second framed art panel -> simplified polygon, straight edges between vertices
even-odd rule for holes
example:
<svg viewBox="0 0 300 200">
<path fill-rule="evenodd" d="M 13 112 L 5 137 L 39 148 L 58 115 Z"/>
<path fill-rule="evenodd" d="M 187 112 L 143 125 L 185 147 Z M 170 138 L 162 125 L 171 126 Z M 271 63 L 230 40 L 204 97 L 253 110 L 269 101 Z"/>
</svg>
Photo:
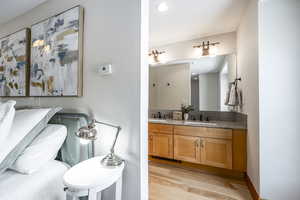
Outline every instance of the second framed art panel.
<svg viewBox="0 0 300 200">
<path fill-rule="evenodd" d="M 82 40 L 83 32 L 83 7 L 77 6 L 55 16 L 51 17 L 36 24 L 31 27 L 31 56 L 30 79 L 30 96 L 82 96 L 82 58 L 83 54 L 82 50 L 83 38 Z"/>
</svg>

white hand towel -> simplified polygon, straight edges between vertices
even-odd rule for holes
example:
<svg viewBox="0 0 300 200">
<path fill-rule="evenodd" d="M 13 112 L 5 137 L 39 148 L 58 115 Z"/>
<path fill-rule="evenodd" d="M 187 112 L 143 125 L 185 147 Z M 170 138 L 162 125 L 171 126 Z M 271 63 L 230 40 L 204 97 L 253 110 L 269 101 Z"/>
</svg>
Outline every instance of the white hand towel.
<svg viewBox="0 0 300 200">
<path fill-rule="evenodd" d="M 228 91 L 226 93 L 226 98 L 224 104 L 227 105 L 229 104 L 229 100 L 230 96 L 231 86 L 233 84 L 229 84 L 228 87 Z"/>
<path fill-rule="evenodd" d="M 237 104 L 237 92 L 236 88 L 237 89 L 235 84 L 231 84 L 231 86 L 229 94 L 229 98 L 228 105 L 232 106 L 236 106 Z"/>
<path fill-rule="evenodd" d="M 236 105 L 241 106 L 243 105 L 243 101 L 242 92 L 240 89 L 237 89 L 237 96 L 238 104 Z"/>
</svg>

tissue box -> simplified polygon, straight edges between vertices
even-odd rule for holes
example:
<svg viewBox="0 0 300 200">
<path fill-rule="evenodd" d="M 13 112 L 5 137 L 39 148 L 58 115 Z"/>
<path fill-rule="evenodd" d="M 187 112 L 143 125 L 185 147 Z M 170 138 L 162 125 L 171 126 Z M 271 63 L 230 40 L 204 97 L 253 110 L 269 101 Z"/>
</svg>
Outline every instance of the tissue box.
<svg viewBox="0 0 300 200">
<path fill-rule="evenodd" d="M 182 120 L 182 112 L 178 111 L 174 111 L 173 114 L 173 120 Z"/>
</svg>

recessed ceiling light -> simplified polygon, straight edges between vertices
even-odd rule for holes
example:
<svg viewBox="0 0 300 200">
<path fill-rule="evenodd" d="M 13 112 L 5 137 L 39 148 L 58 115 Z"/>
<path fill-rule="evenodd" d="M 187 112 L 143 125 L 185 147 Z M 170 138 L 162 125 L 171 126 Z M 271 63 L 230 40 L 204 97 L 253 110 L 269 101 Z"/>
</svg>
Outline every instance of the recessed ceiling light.
<svg viewBox="0 0 300 200">
<path fill-rule="evenodd" d="M 158 7 L 158 11 L 160 12 L 164 12 L 168 11 L 168 6 L 166 2 L 163 2 L 159 4 Z"/>
</svg>

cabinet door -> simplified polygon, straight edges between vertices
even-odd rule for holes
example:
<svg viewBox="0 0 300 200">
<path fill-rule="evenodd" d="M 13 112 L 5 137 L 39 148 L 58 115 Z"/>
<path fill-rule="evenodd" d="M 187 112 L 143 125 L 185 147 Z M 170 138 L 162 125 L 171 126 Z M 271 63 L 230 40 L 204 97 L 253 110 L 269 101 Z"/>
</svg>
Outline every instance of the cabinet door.
<svg viewBox="0 0 300 200">
<path fill-rule="evenodd" d="M 232 169 L 232 142 L 231 140 L 217 139 L 205 138 L 201 138 L 200 147 L 201 145 L 201 164 L 223 168 Z"/>
<path fill-rule="evenodd" d="M 151 134 L 150 137 L 149 141 L 150 147 L 149 146 L 150 151 L 148 152 L 151 152 L 150 155 L 166 158 L 173 159 L 173 135 L 157 134 Z"/>
<path fill-rule="evenodd" d="M 200 139 L 199 137 L 185 136 L 178 135 L 174 135 L 174 159 L 179 160 L 196 163 L 200 163 Z"/>
</svg>

